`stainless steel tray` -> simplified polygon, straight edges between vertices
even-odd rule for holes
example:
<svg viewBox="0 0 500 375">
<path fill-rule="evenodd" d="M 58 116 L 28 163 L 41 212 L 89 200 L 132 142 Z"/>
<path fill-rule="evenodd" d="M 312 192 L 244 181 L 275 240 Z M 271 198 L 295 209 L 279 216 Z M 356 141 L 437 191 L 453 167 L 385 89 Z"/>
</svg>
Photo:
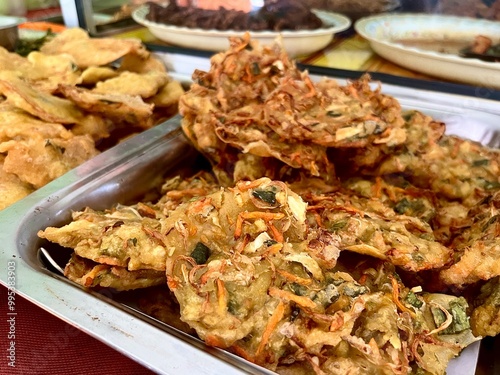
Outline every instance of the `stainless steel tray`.
<svg viewBox="0 0 500 375">
<path fill-rule="evenodd" d="M 71 210 L 78 210 L 87 206 L 103 209 L 119 202 L 130 202 L 158 185 L 159 179 L 173 168 L 192 162 L 196 154 L 183 135 L 179 126 L 179 116 L 143 133 L 95 158 L 42 188 L 22 201 L 7 208 L 0 213 L 0 240 L 3 245 L 0 255 L 3 264 L 0 281 L 7 286 L 7 262 L 15 262 L 16 292 L 41 307 L 159 373 L 177 373 L 181 370 L 195 374 L 234 374 L 244 372 L 255 372 L 255 366 L 223 351 L 206 347 L 201 341 L 140 314 L 119 301 L 112 293 L 102 293 L 90 292 L 78 287 L 45 266 L 36 254 L 41 242 L 37 235 L 38 230 L 54 225 L 59 225 L 70 220 Z"/>
<path fill-rule="evenodd" d="M 24 199 L 0 212 L 0 260 L 0 283 L 7 285 L 7 265 L 10 261 L 15 263 L 16 292 L 36 304 L 158 373 L 165 374 L 177 374 L 182 373 L 207 374 L 271 373 L 265 370 L 222 350 L 207 347 L 200 341 L 140 313 L 113 294 L 89 292 L 75 285 L 51 270 L 37 256 L 41 241 L 37 236 L 38 230 L 51 226 L 56 226 L 69 221 L 71 210 L 78 210 L 88 206 L 97 209 L 106 208 L 120 202 L 130 202 L 145 193 L 158 181 L 158 177 L 173 171 L 180 166 L 192 165 L 197 155 L 183 135 L 179 127 L 180 118 L 176 117 L 107 151 L 40 189 Z M 500 110 L 497 102 L 484 99 L 437 93 L 386 85 L 383 91 L 398 98 L 404 107 L 418 109 L 448 123 L 450 132 L 497 147 L 500 145 Z M 448 374 L 474 374 L 478 359 L 479 343 L 466 349 L 462 355 L 450 364 Z M 164 60 L 171 63 L 177 57 L 164 55 Z M 179 77 L 189 77 L 187 72 L 179 71 Z M 193 67 L 177 62 L 173 65 Z"/>
</svg>

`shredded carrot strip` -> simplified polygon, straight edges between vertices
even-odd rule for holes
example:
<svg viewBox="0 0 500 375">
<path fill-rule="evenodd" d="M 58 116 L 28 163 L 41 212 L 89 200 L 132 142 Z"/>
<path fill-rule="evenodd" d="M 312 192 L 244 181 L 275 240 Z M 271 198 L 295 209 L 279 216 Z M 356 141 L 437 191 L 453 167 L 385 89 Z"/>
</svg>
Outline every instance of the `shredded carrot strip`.
<svg viewBox="0 0 500 375">
<path fill-rule="evenodd" d="M 230 350 L 239 356 L 251 362 L 255 362 L 255 358 L 250 354 L 243 348 L 240 346 L 236 344 L 233 344 L 230 348 Z"/>
<path fill-rule="evenodd" d="M 243 192 L 257 187 L 261 185 L 262 183 L 262 179 L 256 179 L 258 180 L 248 181 L 243 181 L 236 184 L 238 185 L 236 185 L 239 190 Z"/>
<path fill-rule="evenodd" d="M 286 214 L 282 213 L 278 212 L 279 213 L 266 212 L 254 211 L 252 212 L 244 212 L 239 215 L 241 215 L 246 219 L 262 219 L 266 221 L 274 220 L 278 220 L 284 218 Z"/>
<path fill-rule="evenodd" d="M 224 262 L 220 268 L 213 268 L 209 269 L 201 276 L 200 281 L 201 284 L 206 284 L 209 278 L 215 273 L 222 273 L 225 267 L 225 263 Z"/>
<path fill-rule="evenodd" d="M 226 346 L 222 340 L 218 337 L 214 335 L 208 334 L 205 338 L 205 343 L 209 346 L 214 347 L 225 348 Z"/>
<path fill-rule="evenodd" d="M 81 278 L 85 280 L 84 285 L 85 286 L 87 287 L 92 285 L 94 280 L 98 275 L 101 272 L 111 267 L 108 265 L 98 265 L 94 267 L 93 267 L 91 271 L 90 271 Z"/>
<path fill-rule="evenodd" d="M 458 154 L 459 153 L 461 144 L 460 143 L 456 143 L 453 148 L 452 152 L 451 153 L 452 158 L 455 158 Z"/>
<path fill-rule="evenodd" d="M 314 198 L 314 201 L 318 202 L 327 201 L 332 201 L 333 199 L 333 197 L 331 196 L 320 196 L 316 195 L 312 198 Z"/>
<path fill-rule="evenodd" d="M 321 215 L 317 212 L 315 210 L 314 214 L 315 220 L 319 228 L 320 227 L 324 227 L 323 225 L 323 221 Z"/>
<path fill-rule="evenodd" d="M 284 270 L 278 269 L 277 272 L 286 279 L 301 285 L 310 285 L 313 281 L 310 279 L 303 278 L 295 275 L 289 272 Z"/>
<path fill-rule="evenodd" d="M 192 189 L 178 190 L 173 190 L 166 193 L 166 196 L 172 199 L 180 199 L 187 196 L 202 196 L 207 194 L 207 193 L 206 189 L 202 188 L 190 188 Z"/>
<path fill-rule="evenodd" d="M 236 249 L 236 253 L 240 254 L 245 248 L 248 244 L 250 240 L 250 236 L 248 235 L 246 235 L 241 242 L 238 243 Z"/>
<path fill-rule="evenodd" d="M 375 183 L 372 189 L 372 193 L 375 198 L 380 198 L 381 194 L 382 186 L 382 180 L 380 177 L 376 177 Z"/>
<path fill-rule="evenodd" d="M 190 204 L 189 211 L 195 214 L 201 213 L 204 211 L 205 207 L 213 205 L 212 204 L 212 199 L 209 197 L 207 197 L 194 202 Z"/>
<path fill-rule="evenodd" d="M 359 99 L 359 95 L 357 90 L 352 86 L 348 86 L 347 88 L 349 92 L 352 96 L 354 98 Z"/>
<path fill-rule="evenodd" d="M 216 280 L 217 286 L 217 290 L 218 308 L 219 312 L 221 315 L 225 312 L 227 305 L 227 291 L 226 289 L 223 281 L 219 279 Z"/>
<path fill-rule="evenodd" d="M 196 265 L 196 263 L 193 258 L 187 256 L 181 255 L 180 255 L 173 260 L 171 268 L 173 271 L 177 265 L 177 263 L 181 261 L 185 261 L 191 265 L 193 267 L 197 266 Z M 188 275 L 187 280 L 189 280 L 189 272 Z M 183 264 L 181 264 L 181 267 L 185 265 Z"/>
<path fill-rule="evenodd" d="M 262 338 L 257 349 L 256 353 L 256 357 L 260 356 L 266 345 L 267 344 L 272 333 L 275 329 L 280 320 L 283 318 L 285 310 L 285 304 L 280 300 L 277 306 L 267 324 L 265 331 L 263 333 Z"/>
<path fill-rule="evenodd" d="M 167 276 L 167 284 L 170 290 L 173 291 L 179 286 L 179 282 L 178 280 L 173 278 L 169 276 Z"/>
<path fill-rule="evenodd" d="M 278 229 L 274 226 L 272 222 L 268 222 L 267 226 L 271 231 L 275 240 L 280 243 L 282 243 L 284 242 L 284 238 L 282 233 L 278 231 Z"/>
<path fill-rule="evenodd" d="M 242 215 L 241 214 L 237 216 L 236 225 L 235 227 L 234 238 L 237 239 L 240 237 L 243 229 L 243 223 L 244 219 Z"/>
<path fill-rule="evenodd" d="M 202 306 L 202 310 L 203 312 L 212 311 L 211 306 L 210 299 L 210 295 L 209 293 L 205 293 L 205 300 L 203 302 Z"/>
<path fill-rule="evenodd" d="M 244 220 L 261 219 L 267 222 L 273 220 L 277 220 L 281 219 L 285 217 L 284 213 L 274 213 L 266 212 L 254 211 L 252 212 L 243 212 L 238 215 L 235 229 L 234 238 L 237 239 L 241 236 L 243 225 Z"/>
<path fill-rule="evenodd" d="M 47 31 L 51 28 L 52 32 L 58 33 L 63 31 L 67 28 L 63 25 L 58 24 L 54 23 L 41 21 L 36 21 L 38 22 L 27 22 L 23 23 L 18 26 L 21 29 L 26 29 L 38 31 Z"/>
<path fill-rule="evenodd" d="M 275 287 L 271 287 L 269 290 L 269 294 L 273 297 L 279 298 L 286 301 L 292 301 L 304 308 L 313 309 L 317 306 L 312 300 L 306 297 L 302 296 L 298 296 L 290 292 L 285 291 Z"/>
<path fill-rule="evenodd" d="M 242 78 L 242 80 L 248 83 L 252 83 L 253 79 L 253 76 L 250 69 L 250 66 L 247 64 L 245 67 L 245 74 Z"/>
<path fill-rule="evenodd" d="M 396 188 L 390 187 L 392 188 L 387 189 L 386 187 L 386 192 L 388 195 L 391 201 L 396 202 L 397 198 L 396 194 L 395 193 Z M 398 189 L 402 192 L 404 192 L 404 190 L 402 189 Z"/>
<path fill-rule="evenodd" d="M 234 48 L 235 49 L 235 53 L 237 53 L 245 49 L 250 42 L 250 35 L 247 31 L 243 36 L 242 38 L 244 42 Z"/>
<path fill-rule="evenodd" d="M 307 75 L 304 79 L 307 87 L 309 88 L 309 92 L 304 96 L 307 97 L 312 97 L 316 95 L 316 90 L 314 85 L 311 80 Z"/>
<path fill-rule="evenodd" d="M 290 154 L 290 159 L 298 164 L 302 164 L 301 158 L 301 154 L 299 152 L 295 152 Z"/>
<path fill-rule="evenodd" d="M 333 317 L 334 318 L 331 323 L 329 329 L 332 332 L 337 330 L 344 326 L 344 314 L 342 310 L 340 310 L 335 313 Z"/>
<path fill-rule="evenodd" d="M 411 346 L 410 350 L 414 357 L 417 363 L 420 364 L 422 363 L 422 358 L 420 354 L 419 353 L 419 347 L 421 344 L 422 340 L 419 339 L 419 337 L 416 337 Z"/>
<path fill-rule="evenodd" d="M 403 305 L 399 299 L 399 286 L 397 281 L 394 277 L 390 277 L 391 279 L 392 289 L 393 287 L 392 294 L 393 300 L 394 302 L 400 310 L 404 312 L 408 312 L 412 317 L 416 316 L 414 312 L 410 309 Z"/>
<path fill-rule="evenodd" d="M 141 202 L 140 201 L 137 205 L 137 210 L 143 218 L 143 216 L 144 216 L 152 218 L 156 218 L 156 211 L 152 208 L 145 204 Z"/>
<path fill-rule="evenodd" d="M 276 243 L 268 248 L 267 251 L 262 255 L 265 256 L 271 256 L 277 254 L 283 248 L 283 244 L 281 243 Z"/>
</svg>

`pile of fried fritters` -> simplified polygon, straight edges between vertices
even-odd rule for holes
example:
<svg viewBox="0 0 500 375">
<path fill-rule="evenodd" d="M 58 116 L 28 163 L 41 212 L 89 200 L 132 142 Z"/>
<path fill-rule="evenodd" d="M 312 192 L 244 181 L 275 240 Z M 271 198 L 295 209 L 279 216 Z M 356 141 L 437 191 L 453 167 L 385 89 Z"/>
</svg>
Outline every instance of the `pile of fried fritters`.
<svg viewBox="0 0 500 375">
<path fill-rule="evenodd" d="M 159 201 L 116 206 L 102 212 L 89 209 L 73 213 L 73 222 L 59 228 L 51 227 L 39 232 L 39 236 L 74 251 L 65 271 L 68 278 L 86 287 L 110 287 L 120 290 L 154 287 L 165 295 L 148 294 L 151 303 L 141 300 L 141 305 L 152 315 L 174 320 L 173 325 L 185 324 L 209 345 L 219 347 L 282 374 L 444 374 L 449 361 L 475 340 L 500 333 L 500 312 L 498 305 L 500 265 L 500 152 L 445 133 L 445 125 L 417 111 L 404 112 L 396 99 L 386 95 L 366 76 L 342 86 L 330 77 L 315 82 L 289 58 L 278 41 L 265 47 L 247 37 L 232 39 L 229 51 L 212 56 L 210 71 L 194 71 L 192 87 L 179 100 L 183 131 L 196 148 L 211 162 L 212 168 L 187 178 L 177 177 L 166 181 Z M 177 320 L 173 316 L 169 293 L 178 306 Z"/>
<path fill-rule="evenodd" d="M 122 139 L 150 127 L 175 114 L 179 97 L 184 91 L 180 83 L 170 78 L 163 63 L 146 50 L 140 39 L 90 38 L 87 32 L 77 27 L 62 32 L 43 45 L 39 51 L 32 51 L 26 58 L 0 47 L 0 210 L 8 206 L 104 150 L 114 145 Z"/>
</svg>

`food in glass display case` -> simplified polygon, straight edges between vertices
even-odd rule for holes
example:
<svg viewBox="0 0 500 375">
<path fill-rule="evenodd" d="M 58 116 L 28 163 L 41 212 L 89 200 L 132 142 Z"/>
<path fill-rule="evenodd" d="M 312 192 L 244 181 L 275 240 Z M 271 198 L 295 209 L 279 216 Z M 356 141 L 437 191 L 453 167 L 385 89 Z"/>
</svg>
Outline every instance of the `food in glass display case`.
<svg viewBox="0 0 500 375">
<path fill-rule="evenodd" d="M 326 10 L 343 14 L 354 20 L 366 16 L 396 10 L 401 5 L 399 0 L 378 0 L 374 1 L 358 0 L 305 0 L 304 3 L 309 7 Z"/>
<path fill-rule="evenodd" d="M 440 0 L 440 11 L 444 14 L 448 14 L 476 18 L 480 18 L 494 20 L 500 20 L 500 1 L 498 0 L 489 1 L 479 0 Z"/>
<path fill-rule="evenodd" d="M 163 182 L 161 199 L 111 207 L 101 212 L 90 208 L 74 212 L 70 224 L 42 229 L 39 236 L 74 252 L 65 270 L 66 276 L 84 287 L 113 286 L 121 291 L 146 286 L 148 272 L 155 274 L 139 305 L 157 318 L 173 319 L 176 326 L 198 336 L 208 345 L 222 348 L 280 374 L 332 374 L 349 372 L 391 374 L 429 373 L 443 375 L 450 360 L 483 335 L 497 335 L 500 331 L 495 323 L 499 313 L 492 303 L 498 292 L 500 151 L 445 133 L 446 125 L 416 110 L 404 112 L 396 99 L 381 92 L 368 75 L 343 85 L 328 77 L 314 82 L 306 71 L 300 71 L 278 42 L 266 47 L 247 37 L 230 39 L 230 50 L 212 56 L 210 71 L 194 71 L 192 87 L 179 99 L 183 133 L 210 163 L 210 167 L 187 177 L 176 176 Z M 164 271 L 165 279 L 155 277 Z"/>
<path fill-rule="evenodd" d="M 184 91 L 180 83 L 170 78 L 163 63 L 146 50 L 141 41 L 134 39 L 92 38 L 82 29 L 75 28 L 66 30 L 58 34 L 51 34 L 31 51 L 24 50 L 26 57 L 0 48 L 0 116 L 2 120 L 0 128 L 0 147 L 1 159 L 0 188 L 3 193 L 0 208 L 4 208 L 124 139 L 153 126 L 176 114 L 179 97 Z"/>
<path fill-rule="evenodd" d="M 460 51 L 460 55 L 464 57 L 476 58 L 487 61 L 496 62 L 500 62 L 500 42 L 496 42 L 492 40 L 493 39 L 483 35 L 477 35 L 474 39 L 473 43 L 464 48 Z"/>
<path fill-rule="evenodd" d="M 153 3 L 149 3 L 149 12 L 146 17 L 147 20 L 157 23 L 192 28 L 223 30 L 249 30 L 254 31 L 271 30 L 275 31 L 288 30 L 311 30 L 323 27 L 323 23 L 320 18 L 311 11 L 301 0 L 279 0 L 277 1 L 264 1 L 264 6 L 253 12 L 246 12 L 232 9 L 220 8 L 216 10 L 200 8 L 193 6 L 179 6 L 176 1 L 172 1 L 166 6 Z"/>
</svg>

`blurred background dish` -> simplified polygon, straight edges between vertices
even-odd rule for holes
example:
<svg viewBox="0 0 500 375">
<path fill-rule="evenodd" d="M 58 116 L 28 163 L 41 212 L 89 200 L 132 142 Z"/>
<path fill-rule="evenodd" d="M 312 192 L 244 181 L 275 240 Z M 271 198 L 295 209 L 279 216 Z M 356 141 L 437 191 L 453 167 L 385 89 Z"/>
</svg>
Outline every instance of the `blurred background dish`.
<svg viewBox="0 0 500 375">
<path fill-rule="evenodd" d="M 283 44 L 288 53 L 294 57 L 315 52 L 327 46 L 333 39 L 335 34 L 345 30 L 351 26 L 351 22 L 349 18 L 343 15 L 326 11 L 313 11 L 323 22 L 325 27 L 312 30 L 284 30 L 280 32 L 276 31 L 250 31 L 251 38 L 265 44 L 272 43 L 278 36 L 282 37 Z M 175 45 L 187 48 L 206 50 L 215 52 L 226 50 L 229 46 L 228 36 L 240 36 L 244 35 L 245 31 L 224 30 L 207 30 L 195 28 L 180 27 L 152 22 L 146 19 L 149 9 L 148 5 L 144 5 L 134 11 L 132 15 L 133 19 L 138 23 L 148 28 L 151 33 L 157 38 L 165 42 Z"/>
<path fill-rule="evenodd" d="M 453 15 L 485 19 L 500 21 L 500 0 L 439 0 L 439 11 L 443 14 Z"/>
<path fill-rule="evenodd" d="M 411 14 L 388 14 L 362 18 L 355 23 L 356 32 L 367 40 L 374 51 L 386 59 L 406 68 L 446 80 L 461 82 L 484 87 L 500 88 L 500 63 L 483 61 L 479 59 L 460 57 L 460 51 L 473 44 L 476 37 L 482 35 L 490 38 L 497 44 L 500 37 L 500 22 L 481 19 L 443 15 Z"/>
<path fill-rule="evenodd" d="M 0 16 L 0 45 L 8 50 L 13 51 L 19 38 L 18 25 L 27 20 L 21 17 L 5 16 Z"/>
<path fill-rule="evenodd" d="M 397 9 L 401 5 L 399 0 L 375 0 L 371 1 L 363 0 L 304 0 L 311 8 L 327 10 L 333 12 L 340 13 L 345 15 L 354 21 L 362 17 L 370 15 L 393 11 Z"/>
</svg>

